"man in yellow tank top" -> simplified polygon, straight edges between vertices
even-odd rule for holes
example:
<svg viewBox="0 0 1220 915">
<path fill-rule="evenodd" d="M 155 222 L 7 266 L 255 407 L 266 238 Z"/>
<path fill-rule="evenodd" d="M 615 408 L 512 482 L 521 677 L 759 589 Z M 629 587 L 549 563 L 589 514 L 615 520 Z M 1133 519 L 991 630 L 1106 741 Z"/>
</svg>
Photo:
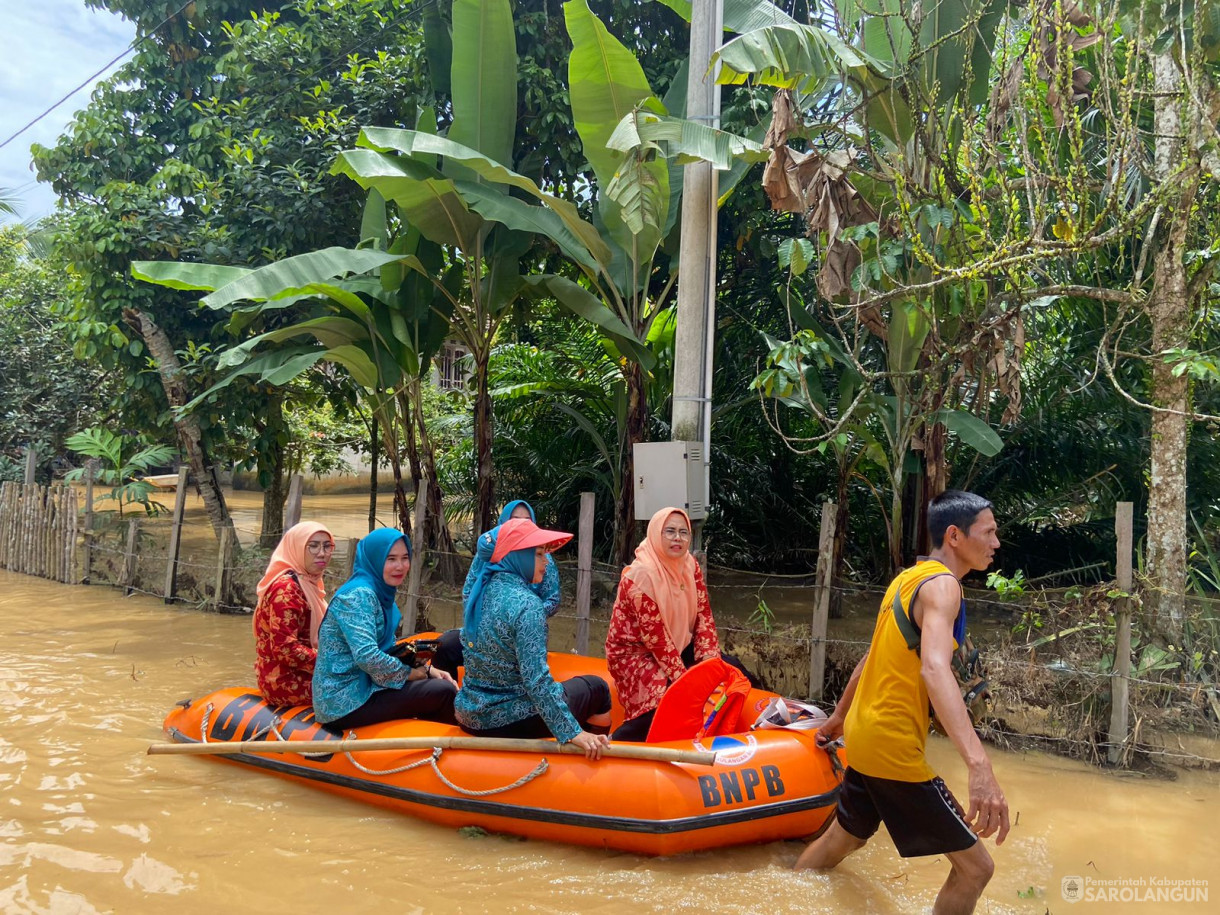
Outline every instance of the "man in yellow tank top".
<svg viewBox="0 0 1220 915">
<path fill-rule="evenodd" d="M 884 597 L 868 651 L 856 667 L 834 711 L 820 731 L 819 739 L 830 740 L 844 733 L 850 763 L 841 788 L 836 818 L 825 833 L 809 845 L 795 864 L 797 868 L 829 869 L 863 846 L 883 821 L 901 856 L 946 855 L 952 868 L 933 905 L 936 915 L 972 912 L 995 867 L 980 838 L 994 836 L 1000 845 L 1009 831 L 1008 807 L 979 738 L 974 731 L 951 668 L 952 653 L 965 636 L 965 605 L 959 581 L 967 572 L 986 570 L 999 546 L 991 503 L 972 493 L 950 490 L 934 499 L 927 510 L 932 553 L 896 577 Z M 929 725 L 929 703 L 969 770 L 969 808 L 965 813 L 925 760 L 925 748 Z"/>
</svg>

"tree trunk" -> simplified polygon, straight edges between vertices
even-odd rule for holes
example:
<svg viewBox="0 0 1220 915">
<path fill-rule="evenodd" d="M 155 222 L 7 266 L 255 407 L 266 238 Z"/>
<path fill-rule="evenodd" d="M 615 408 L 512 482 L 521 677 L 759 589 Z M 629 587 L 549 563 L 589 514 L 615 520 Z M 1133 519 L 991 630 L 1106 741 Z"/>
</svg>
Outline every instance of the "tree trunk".
<svg viewBox="0 0 1220 915">
<path fill-rule="evenodd" d="M 198 420 L 190 414 L 180 416 L 176 411 L 191 399 L 187 392 L 180 362 L 167 335 L 148 315 L 136 309 L 127 308 L 123 312 L 124 320 L 140 334 L 156 364 L 169 405 L 174 409 L 174 423 L 182 449 L 186 453 L 192 477 L 199 492 L 219 543 L 224 529 L 229 531 L 230 543 L 237 545 L 238 540 L 213 466 L 207 454 Z"/>
<path fill-rule="evenodd" d="M 927 555 L 931 549 L 930 535 L 928 529 L 928 507 L 931 501 L 947 489 L 948 479 L 946 451 L 948 429 L 940 422 L 925 427 L 923 458 L 924 477 L 916 509 L 916 527 L 913 533 L 913 541 L 916 555 Z M 939 398 L 935 408 L 939 409 L 943 400 Z"/>
<path fill-rule="evenodd" d="M 634 472 L 633 447 L 635 443 L 645 441 L 648 424 L 648 409 L 643 368 L 636 362 L 628 361 L 625 367 L 627 403 L 625 420 L 626 424 L 614 548 L 614 559 L 620 566 L 631 563 L 637 543 L 634 498 Z"/>
<path fill-rule="evenodd" d="M 476 395 L 474 407 L 474 441 L 477 475 L 476 508 L 472 541 L 493 526 L 496 517 L 493 454 L 493 425 L 492 402 L 489 390 L 489 353 L 484 347 L 473 354 L 475 362 Z"/>
<path fill-rule="evenodd" d="M 434 574 L 442 581 L 451 585 L 459 583 L 464 576 L 466 570 L 458 559 L 444 512 L 443 491 L 438 479 L 434 452 L 425 422 L 419 387 L 420 381 L 413 382 L 413 426 L 408 433 L 408 447 L 414 475 L 417 471 L 422 475 L 416 477 L 416 498 L 419 499 L 419 482 L 422 477 L 426 477 L 425 497 L 427 501 L 427 512 L 425 520 L 425 536 L 434 561 Z"/>
<path fill-rule="evenodd" d="M 263 488 L 263 508 L 260 535 L 260 546 L 272 550 L 282 537 L 284 529 L 283 521 L 285 504 L 287 497 L 287 476 L 285 472 L 285 443 L 288 433 L 283 415 L 283 396 L 278 390 L 273 390 L 268 399 L 267 410 L 265 414 L 263 435 L 270 443 L 270 448 L 259 454 L 258 478 Z"/>
<path fill-rule="evenodd" d="M 1154 172 L 1158 182 L 1172 181 L 1177 192 L 1164 199 L 1160 244 L 1154 263 L 1153 287 L 1146 306 L 1152 327 L 1152 380 L 1151 459 L 1147 524 L 1147 569 L 1151 587 L 1146 604 L 1157 617 L 1160 630 L 1168 640 L 1178 641 L 1185 609 L 1187 521 L 1186 514 L 1186 464 L 1190 401 L 1189 380 L 1185 373 L 1176 377 L 1162 356 L 1167 350 L 1189 346 L 1191 304 L 1188 297 L 1185 260 L 1188 222 L 1199 180 L 1198 149 L 1183 142 L 1183 79 L 1171 52 L 1151 55 L 1154 84 Z M 1177 172 L 1185 155 L 1194 158 L 1185 173 Z"/>
</svg>

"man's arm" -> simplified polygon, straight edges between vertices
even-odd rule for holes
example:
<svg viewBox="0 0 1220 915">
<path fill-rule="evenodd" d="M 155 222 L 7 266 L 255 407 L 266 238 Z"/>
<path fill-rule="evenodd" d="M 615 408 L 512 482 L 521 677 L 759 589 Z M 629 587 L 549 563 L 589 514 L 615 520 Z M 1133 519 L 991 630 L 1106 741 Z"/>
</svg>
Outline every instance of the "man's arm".
<svg viewBox="0 0 1220 915">
<path fill-rule="evenodd" d="M 853 671 L 845 688 L 833 711 L 824 724 L 819 728 L 816 740 L 820 744 L 829 743 L 842 735 L 845 717 L 851 706 L 861 673 L 869 653 L 867 649 L 864 655 L 857 664 Z"/>
<path fill-rule="evenodd" d="M 938 719 L 968 768 L 970 802 L 965 819 L 982 838 L 996 834 L 997 844 L 1002 844 L 1009 830 L 1008 805 L 998 784 L 983 746 L 973 728 L 959 688 L 952 672 L 953 626 L 960 608 L 960 584 L 947 576 L 930 580 L 920 589 L 916 602 L 916 614 L 922 611 L 921 630 L 921 675 Z"/>
</svg>

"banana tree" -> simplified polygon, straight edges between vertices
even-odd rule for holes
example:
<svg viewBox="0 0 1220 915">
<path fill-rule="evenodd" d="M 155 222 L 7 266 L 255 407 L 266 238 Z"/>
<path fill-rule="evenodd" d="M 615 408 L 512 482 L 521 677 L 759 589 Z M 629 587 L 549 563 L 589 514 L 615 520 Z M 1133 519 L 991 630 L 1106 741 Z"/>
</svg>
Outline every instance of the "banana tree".
<svg viewBox="0 0 1220 915">
<path fill-rule="evenodd" d="M 369 410 L 377 422 L 395 479 L 395 509 L 404 530 L 411 526 L 400 455 L 407 451 L 415 484 L 427 478 L 429 507 L 428 541 L 445 564 L 454 551 L 444 516 L 428 433 L 420 411 L 419 384 L 447 331 L 447 304 L 431 282 L 422 282 L 402 265 L 408 260 L 440 269 L 440 252 L 409 231 L 394 241 L 386 236 L 383 201 L 371 194 L 363 229 L 373 247 L 361 249 L 329 248 L 251 269 L 193 263 L 135 262 L 131 271 L 137 279 L 172 288 L 205 291 L 201 306 L 230 314 L 230 328 L 243 328 L 267 314 L 290 308 L 303 314 L 302 320 L 251 337 L 221 354 L 220 365 L 229 373 L 184 408 L 193 411 L 220 396 L 237 378 L 253 378 L 277 388 L 326 363 L 346 372 L 365 391 Z M 459 279 L 453 270 L 445 280 L 455 294 Z M 455 574 L 453 569 L 440 568 L 442 576 Z"/>
<path fill-rule="evenodd" d="M 594 221 L 584 220 L 576 206 L 512 170 L 492 153 L 493 130 L 483 130 L 466 143 L 452 129 L 446 138 L 424 131 L 365 127 L 354 149 L 341 154 L 334 170 L 391 199 L 424 236 L 446 247 L 465 268 L 467 297 L 454 303 L 454 329 L 472 349 L 479 398 L 485 393 L 486 361 L 495 332 L 515 297 L 525 292 L 550 298 L 601 329 L 621 368 L 627 405 L 617 447 L 623 480 L 631 478 L 631 446 L 646 436 L 648 416 L 646 385 L 657 359 L 648 342 L 650 327 L 669 305 L 677 273 L 660 267 L 669 260 L 659 250 L 675 223 L 680 186 L 673 174 L 688 161 L 703 159 L 727 171 L 737 159 L 763 160 L 765 152 L 749 140 L 670 115 L 668 107 L 654 95 L 636 58 L 605 29 L 584 0 L 570 0 L 563 9 L 574 46 L 569 61 L 570 93 L 575 123 L 598 185 Z M 551 274 L 520 277 L 515 268 L 525 234 L 544 237 L 574 266 L 579 278 Z M 632 487 L 620 485 L 616 522 L 616 557 L 629 557 L 634 512 Z M 468 60 L 479 48 L 460 49 L 459 5 L 455 3 L 453 60 Z M 490 474 L 490 438 L 479 438 L 480 411 L 476 406 L 476 448 L 486 444 Z M 490 430 L 490 401 L 487 397 L 486 429 Z"/>
</svg>

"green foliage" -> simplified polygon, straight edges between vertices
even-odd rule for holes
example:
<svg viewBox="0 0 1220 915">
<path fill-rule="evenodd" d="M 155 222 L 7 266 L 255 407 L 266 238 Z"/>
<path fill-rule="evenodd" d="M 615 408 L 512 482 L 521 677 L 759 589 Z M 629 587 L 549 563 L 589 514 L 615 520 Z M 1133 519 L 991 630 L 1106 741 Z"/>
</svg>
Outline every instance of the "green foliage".
<svg viewBox="0 0 1220 915">
<path fill-rule="evenodd" d="M 139 504 L 148 515 L 154 515 L 162 508 L 148 498 L 156 487 L 139 478 L 153 468 L 167 463 L 175 457 L 176 451 L 170 446 L 159 444 L 143 444 L 138 438 L 117 434 L 105 428 L 95 427 L 74 434 L 66 440 L 66 445 L 75 453 L 102 462 L 95 481 L 112 489 L 100 498 L 113 500 L 121 516 L 126 505 Z M 84 477 L 86 470 L 79 468 L 68 473 L 65 480 L 78 480 Z"/>
<path fill-rule="evenodd" d="M 23 480 L 25 447 L 34 447 L 39 457 L 39 479 L 47 479 L 51 461 L 62 452 L 65 439 L 73 430 L 101 420 L 108 412 L 108 401 L 114 394 L 112 379 L 96 365 L 76 361 L 71 344 L 55 315 L 56 304 L 65 296 L 69 280 L 64 264 L 57 257 L 38 257 L 30 243 L 30 230 L 16 224 L 0 228 L 0 480 Z"/>
<path fill-rule="evenodd" d="M 1010 601 L 1018 599 L 1025 594 L 1025 578 L 1021 570 L 1017 570 L 1012 577 L 1006 577 L 998 572 L 992 572 L 987 575 L 986 586 L 995 590 L 1002 601 Z"/>
<path fill-rule="evenodd" d="M 756 608 L 750 615 L 747 620 L 749 624 L 760 627 L 766 634 L 770 634 L 773 630 L 775 625 L 775 615 L 773 610 L 769 606 L 765 600 L 759 597 Z"/>
</svg>

